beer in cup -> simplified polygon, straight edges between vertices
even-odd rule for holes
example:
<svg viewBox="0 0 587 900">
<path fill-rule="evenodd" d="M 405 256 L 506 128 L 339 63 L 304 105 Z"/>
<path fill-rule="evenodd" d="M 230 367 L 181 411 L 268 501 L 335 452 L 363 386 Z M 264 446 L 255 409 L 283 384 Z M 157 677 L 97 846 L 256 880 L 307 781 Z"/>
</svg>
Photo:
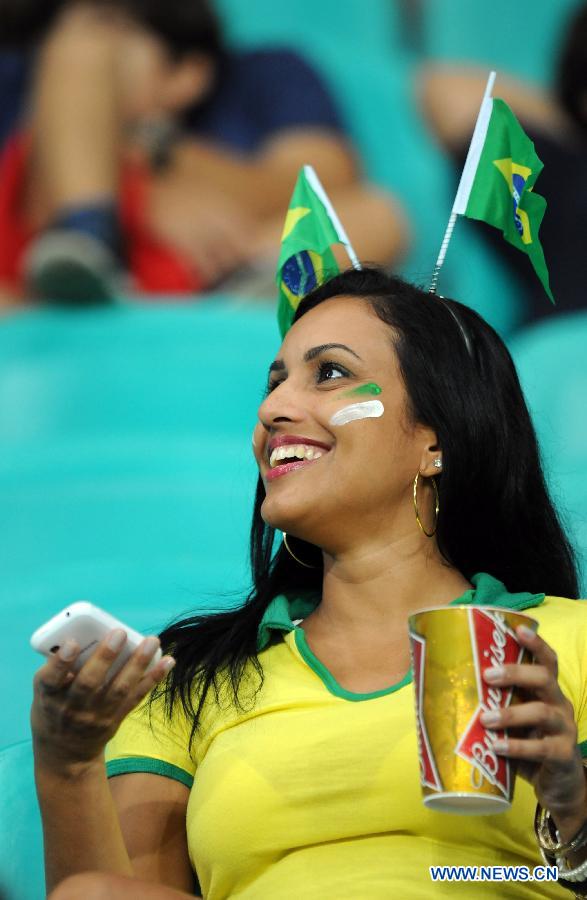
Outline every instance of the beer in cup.
<svg viewBox="0 0 587 900">
<path fill-rule="evenodd" d="M 513 663 L 532 662 L 531 654 L 516 640 L 515 628 L 522 624 L 536 631 L 538 622 L 522 613 L 499 607 L 445 606 L 419 611 L 409 617 L 409 628 L 413 671 L 421 781 L 424 804 L 434 810 L 465 814 L 494 814 L 508 809 L 512 804 L 515 774 L 514 765 L 508 758 L 497 754 L 493 746 L 495 741 L 506 736 L 506 730 L 485 728 L 480 721 L 481 713 L 504 708 L 519 701 L 512 687 L 488 685 L 482 676 L 486 668 Z"/>
</svg>

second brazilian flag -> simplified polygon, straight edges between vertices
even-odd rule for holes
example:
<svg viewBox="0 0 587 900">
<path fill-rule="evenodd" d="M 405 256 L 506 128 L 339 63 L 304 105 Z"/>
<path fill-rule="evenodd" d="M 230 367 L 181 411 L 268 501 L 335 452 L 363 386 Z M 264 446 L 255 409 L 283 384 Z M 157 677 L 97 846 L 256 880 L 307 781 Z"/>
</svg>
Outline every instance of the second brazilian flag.
<svg viewBox="0 0 587 900">
<path fill-rule="evenodd" d="M 538 237 L 539 229 L 546 207 L 546 199 L 533 192 L 534 185 L 543 165 L 536 153 L 533 144 L 505 102 L 500 99 L 487 98 L 483 101 L 478 122 L 461 179 L 453 211 L 466 217 L 481 220 L 501 230 L 506 240 L 528 256 L 549 298 L 553 300 L 549 284 L 549 277 L 542 247 Z"/>
</svg>

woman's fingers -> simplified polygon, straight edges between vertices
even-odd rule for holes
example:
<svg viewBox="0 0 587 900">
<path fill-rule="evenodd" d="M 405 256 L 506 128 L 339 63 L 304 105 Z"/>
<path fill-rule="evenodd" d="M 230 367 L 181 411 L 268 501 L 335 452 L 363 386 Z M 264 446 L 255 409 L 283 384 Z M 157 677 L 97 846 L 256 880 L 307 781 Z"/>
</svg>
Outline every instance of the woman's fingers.
<svg viewBox="0 0 587 900">
<path fill-rule="evenodd" d="M 533 762 L 562 765 L 573 764 L 576 760 L 576 727 L 572 705 L 562 692 L 557 680 L 558 666 L 556 653 L 545 641 L 532 631 L 522 626 L 516 630 L 520 643 L 530 651 L 534 658 L 534 664 L 512 664 L 486 669 L 483 674 L 484 679 L 490 686 L 518 688 L 530 697 L 529 701 L 482 714 L 481 723 L 490 730 L 528 729 L 526 735 L 510 735 L 493 743 L 496 752 L 510 757 Z"/>
<path fill-rule="evenodd" d="M 558 685 L 558 666 L 556 652 L 532 630 L 523 626 L 516 629 L 518 641 L 533 655 L 534 664 L 511 664 L 491 667 L 483 672 L 483 680 L 492 687 L 499 688 L 495 695 L 502 695 L 502 688 L 517 689 L 517 695 L 525 697 L 527 701 L 497 710 L 486 709 L 480 718 L 494 753 L 516 760 L 519 774 L 533 785 L 539 803 L 559 815 L 562 821 L 576 818 L 578 801 L 583 804 L 584 786 L 584 774 L 577 744 L 577 728 L 573 706 Z"/>
<path fill-rule="evenodd" d="M 533 701 L 526 703 L 513 705 L 504 709 L 483 713 L 480 718 L 481 722 L 485 727 L 495 730 L 527 728 L 533 728 L 544 734 L 558 734 L 567 731 L 567 721 L 558 706 L 552 706 L 541 701 Z"/>
<path fill-rule="evenodd" d="M 493 748 L 497 754 L 532 762 L 546 763 L 550 765 L 565 766 L 571 765 L 576 761 L 577 747 L 566 739 L 562 734 L 522 739 L 508 736 L 494 742 Z"/>
<path fill-rule="evenodd" d="M 170 671 L 174 663 L 171 657 L 166 657 L 150 669 L 150 665 L 159 648 L 159 639 L 155 637 L 146 637 L 113 679 L 108 682 L 108 672 L 124 648 L 127 638 L 126 632 L 122 629 L 115 629 L 102 641 L 77 674 L 71 670 L 81 649 L 69 640 L 38 672 L 34 680 L 44 694 L 56 694 L 67 688 L 67 705 L 71 710 L 100 709 L 108 716 L 123 707 L 131 709 L 145 693 Z"/>
<path fill-rule="evenodd" d="M 104 691 L 104 702 L 107 709 L 116 709 L 130 704 L 129 708 L 133 707 L 141 698 L 139 694 L 143 684 L 148 683 L 151 687 L 161 679 L 161 659 L 148 672 L 147 670 L 160 646 L 158 638 L 150 637 L 144 640 L 123 667 L 106 687 Z"/>
<path fill-rule="evenodd" d="M 37 672 L 34 679 L 35 686 L 46 693 L 54 693 L 61 690 L 71 682 L 72 668 L 80 652 L 80 647 L 73 640 L 67 640 L 57 653 L 51 655 L 43 666 Z"/>
<path fill-rule="evenodd" d="M 551 672 L 555 679 L 558 677 L 558 662 L 556 652 L 535 632 L 525 626 L 519 626 L 516 630 L 516 635 L 520 643 L 530 651 L 534 658 L 535 662 L 545 667 Z"/>
<path fill-rule="evenodd" d="M 520 664 L 508 664 L 500 667 L 493 667 L 486 669 L 483 673 L 484 680 L 491 686 L 504 687 L 516 687 L 535 694 L 541 699 L 550 703 L 558 703 L 562 695 L 560 688 L 551 668 L 542 665 Z"/>
<path fill-rule="evenodd" d="M 69 692 L 69 698 L 71 706 L 87 706 L 88 698 L 103 689 L 109 669 L 118 657 L 127 639 L 125 629 L 118 628 L 109 633 L 106 637 L 98 646 L 80 670 L 71 685 Z"/>
</svg>

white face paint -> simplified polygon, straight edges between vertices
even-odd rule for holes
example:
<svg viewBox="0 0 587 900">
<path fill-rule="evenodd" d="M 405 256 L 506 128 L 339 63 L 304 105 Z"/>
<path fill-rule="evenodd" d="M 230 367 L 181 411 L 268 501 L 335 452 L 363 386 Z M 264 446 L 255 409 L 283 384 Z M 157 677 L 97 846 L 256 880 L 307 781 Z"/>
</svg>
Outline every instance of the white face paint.
<svg viewBox="0 0 587 900">
<path fill-rule="evenodd" d="M 348 405 L 337 412 L 331 417 L 330 422 L 331 426 L 337 426 L 344 425 L 350 422 L 366 418 L 375 417 L 380 417 L 384 411 L 384 406 L 380 400 L 368 400 L 370 401 L 359 402 Z"/>
</svg>

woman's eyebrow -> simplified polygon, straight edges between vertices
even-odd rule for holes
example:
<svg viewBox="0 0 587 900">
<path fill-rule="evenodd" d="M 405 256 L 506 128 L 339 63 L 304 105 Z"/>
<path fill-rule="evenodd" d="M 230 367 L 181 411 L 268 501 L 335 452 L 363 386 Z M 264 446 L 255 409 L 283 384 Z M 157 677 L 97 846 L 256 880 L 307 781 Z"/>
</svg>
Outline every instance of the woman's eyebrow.
<svg viewBox="0 0 587 900">
<path fill-rule="evenodd" d="M 347 351 L 358 359 L 362 361 L 360 356 L 348 346 L 340 343 L 327 343 L 309 349 L 304 355 L 304 361 L 308 362 L 314 359 L 323 352 L 333 349 L 341 349 Z"/>
<path fill-rule="evenodd" d="M 316 346 L 306 351 L 303 358 L 304 362 L 310 362 L 322 353 L 332 349 L 341 349 L 346 351 L 362 361 L 361 357 L 349 347 L 341 343 L 336 343 L 332 342 Z M 268 373 L 270 376 L 273 372 L 286 370 L 286 365 L 284 361 L 280 359 L 276 359 L 269 367 Z"/>
<path fill-rule="evenodd" d="M 282 371 L 286 369 L 286 366 L 284 361 L 280 359 L 276 359 L 278 360 L 273 361 L 269 367 L 268 373 L 269 375 L 276 371 Z"/>
</svg>

